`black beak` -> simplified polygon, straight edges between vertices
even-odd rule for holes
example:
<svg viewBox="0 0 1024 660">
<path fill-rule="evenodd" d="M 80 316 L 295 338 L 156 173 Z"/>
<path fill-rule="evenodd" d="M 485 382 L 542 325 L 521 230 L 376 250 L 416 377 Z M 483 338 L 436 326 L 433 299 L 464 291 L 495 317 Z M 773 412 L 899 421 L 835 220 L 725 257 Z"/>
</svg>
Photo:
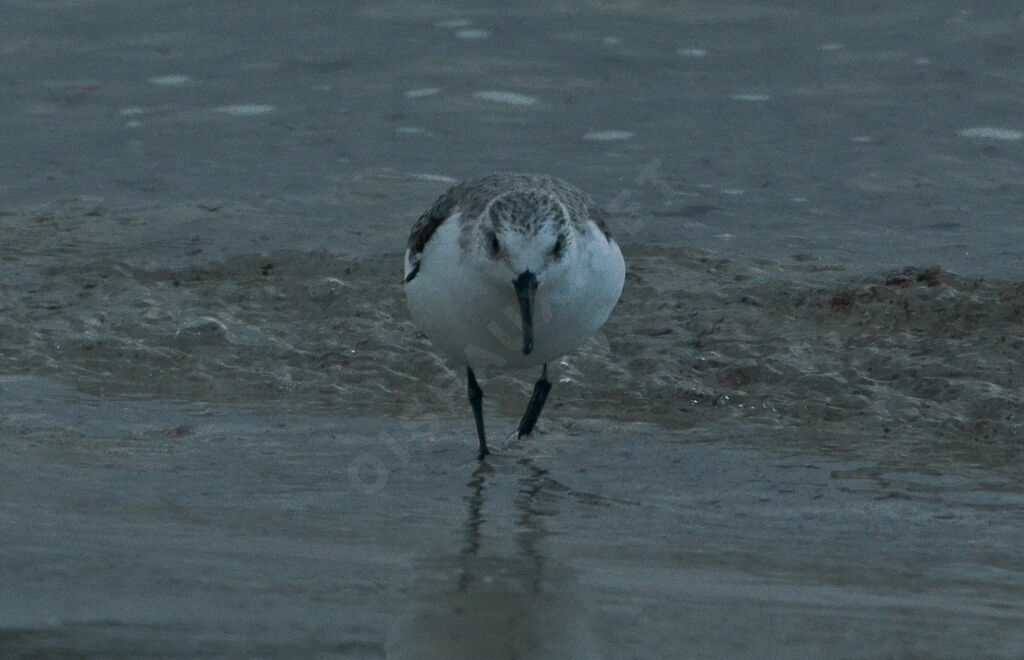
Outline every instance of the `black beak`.
<svg viewBox="0 0 1024 660">
<path fill-rule="evenodd" d="M 522 352 L 529 355 L 533 348 L 533 306 L 535 294 L 538 283 L 534 274 L 527 269 L 515 279 L 513 283 L 518 299 L 522 322 L 523 340 Z"/>
</svg>

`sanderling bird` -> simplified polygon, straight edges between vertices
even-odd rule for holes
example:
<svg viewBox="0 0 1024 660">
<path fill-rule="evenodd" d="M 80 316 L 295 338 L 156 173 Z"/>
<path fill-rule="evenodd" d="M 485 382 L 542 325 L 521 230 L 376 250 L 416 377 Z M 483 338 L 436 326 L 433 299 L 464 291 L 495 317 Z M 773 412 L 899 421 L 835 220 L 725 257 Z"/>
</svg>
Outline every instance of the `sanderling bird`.
<svg viewBox="0 0 1024 660">
<path fill-rule="evenodd" d="M 466 368 L 468 396 L 476 424 L 481 459 L 488 454 L 482 410 L 483 394 L 475 376 L 491 369 L 518 369 L 544 365 L 518 428 L 519 438 L 532 432 L 552 385 L 547 376 L 547 363 L 577 347 L 604 324 L 621 295 L 625 273 L 624 259 L 600 212 L 585 193 L 562 180 L 544 175 L 497 173 L 464 182 L 449 188 L 413 226 L 405 255 L 405 285 L 408 307 L 415 323 L 439 350 Z"/>
</svg>

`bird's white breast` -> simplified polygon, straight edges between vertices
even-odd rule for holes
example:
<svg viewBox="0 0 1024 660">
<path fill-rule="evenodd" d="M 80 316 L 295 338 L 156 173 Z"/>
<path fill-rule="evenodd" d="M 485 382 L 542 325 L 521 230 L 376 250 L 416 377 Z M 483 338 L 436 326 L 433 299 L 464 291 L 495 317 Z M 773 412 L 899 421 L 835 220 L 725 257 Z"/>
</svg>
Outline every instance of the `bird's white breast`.
<svg viewBox="0 0 1024 660">
<path fill-rule="evenodd" d="M 539 279 L 534 309 L 534 350 L 529 354 L 522 354 L 522 328 L 518 304 L 511 279 L 506 284 L 480 272 L 478 262 L 465 257 L 459 242 L 459 224 L 454 216 L 441 224 L 423 249 L 417 275 L 405 286 L 411 317 L 439 350 L 458 362 L 467 364 L 479 373 L 489 369 L 518 369 L 537 365 L 556 359 L 575 348 L 597 331 L 608 318 L 618 299 L 624 282 L 625 266 L 619 247 L 594 228 L 592 232 L 578 235 L 578 246 L 556 280 Z M 406 275 L 411 271 L 410 255 L 406 253 Z"/>
</svg>

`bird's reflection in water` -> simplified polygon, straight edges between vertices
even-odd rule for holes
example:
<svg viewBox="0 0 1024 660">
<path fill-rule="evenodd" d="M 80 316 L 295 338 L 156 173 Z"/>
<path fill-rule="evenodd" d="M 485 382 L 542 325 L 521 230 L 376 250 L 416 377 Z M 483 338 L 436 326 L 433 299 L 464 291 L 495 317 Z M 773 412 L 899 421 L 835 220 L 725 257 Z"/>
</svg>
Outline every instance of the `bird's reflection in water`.
<svg viewBox="0 0 1024 660">
<path fill-rule="evenodd" d="M 599 656 L 581 604 L 572 587 L 572 570 L 545 553 L 545 541 L 551 534 L 546 526 L 558 517 L 566 488 L 548 476 L 548 472 L 529 459 L 520 459 L 511 473 L 501 474 L 482 462 L 466 486 L 467 513 L 462 530 L 462 544 L 458 554 L 430 563 L 423 569 L 412 615 L 397 625 L 389 642 L 389 656 L 399 658 L 594 658 Z M 511 499 L 513 511 L 503 504 Z"/>
</svg>

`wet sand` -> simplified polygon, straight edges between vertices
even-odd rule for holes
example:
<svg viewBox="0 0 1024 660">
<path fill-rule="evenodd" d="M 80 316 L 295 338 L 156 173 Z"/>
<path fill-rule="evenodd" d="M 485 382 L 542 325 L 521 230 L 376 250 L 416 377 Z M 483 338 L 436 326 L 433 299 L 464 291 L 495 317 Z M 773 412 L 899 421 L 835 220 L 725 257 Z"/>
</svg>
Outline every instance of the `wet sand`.
<svg viewBox="0 0 1024 660">
<path fill-rule="evenodd" d="M 0 652 L 11 657 L 339 656 L 344 657 L 1018 657 L 1024 653 L 1024 448 L 1022 231 L 1019 17 L 1001 4 L 967 9 L 944 1 L 832 13 L 813 5 L 584 5 L 528 15 L 478 4 L 447 12 L 419 5 L 181 5 L 152 2 L 23 2 L 8 8 L 0 36 L 0 378 Z M 496 455 L 480 468 L 463 382 L 410 324 L 401 289 L 401 248 L 413 220 L 453 180 L 492 170 L 542 170 L 578 183 L 609 210 L 630 271 L 621 303 L 600 335 L 553 367 L 554 390 L 534 438 L 508 441 L 536 374 L 515 372 L 483 382 Z"/>
</svg>

